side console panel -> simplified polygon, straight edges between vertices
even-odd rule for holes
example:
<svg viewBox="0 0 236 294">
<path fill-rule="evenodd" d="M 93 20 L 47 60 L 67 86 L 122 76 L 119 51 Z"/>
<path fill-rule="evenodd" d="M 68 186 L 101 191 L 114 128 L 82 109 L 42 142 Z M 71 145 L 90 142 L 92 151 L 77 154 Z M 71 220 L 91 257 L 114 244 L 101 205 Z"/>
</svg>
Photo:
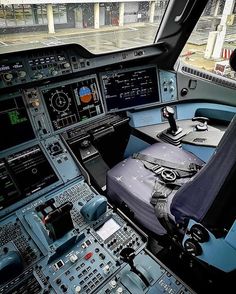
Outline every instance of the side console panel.
<svg viewBox="0 0 236 294">
<path fill-rule="evenodd" d="M 179 100 L 197 99 L 201 99 L 212 100 L 212 101 L 222 103 L 223 100 L 225 104 L 234 105 L 235 107 L 235 94 L 236 85 L 235 81 L 223 77 L 219 77 L 219 75 L 202 70 L 197 70 L 188 65 L 179 62 L 177 74 L 178 88 L 178 94 Z"/>
</svg>

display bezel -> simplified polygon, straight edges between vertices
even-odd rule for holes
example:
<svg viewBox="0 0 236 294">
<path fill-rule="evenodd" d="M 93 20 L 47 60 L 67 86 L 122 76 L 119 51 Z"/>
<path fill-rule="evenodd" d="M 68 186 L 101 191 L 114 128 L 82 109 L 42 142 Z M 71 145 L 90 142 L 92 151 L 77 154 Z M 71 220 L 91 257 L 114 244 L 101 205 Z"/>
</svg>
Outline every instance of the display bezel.
<svg viewBox="0 0 236 294">
<path fill-rule="evenodd" d="M 159 73 L 158 69 L 156 65 L 147 65 L 149 66 L 144 66 L 128 68 L 128 69 L 117 70 L 102 72 L 99 74 L 99 78 L 101 87 L 101 91 L 104 102 L 104 105 L 106 113 L 115 113 L 128 110 L 138 110 L 159 105 L 161 102 L 160 88 L 159 77 Z M 104 83 L 103 82 L 105 76 L 110 75 L 119 74 L 144 70 L 149 69 L 152 68 L 156 69 L 155 70 L 156 76 L 155 82 L 156 80 L 157 90 L 157 95 L 156 99 L 158 99 L 154 102 L 144 103 L 139 105 L 127 107 L 125 107 L 117 109 L 108 109 Z"/>
<path fill-rule="evenodd" d="M 26 145 L 28 146 L 23 148 L 19 146 L 16 148 L 14 148 L 14 152 L 10 151 L 5 152 L 4 157 L 0 157 L 0 159 L 4 159 L 15 154 L 26 151 L 31 148 L 35 147 L 39 147 L 48 162 L 56 176 L 57 176 L 57 180 L 49 185 L 35 192 L 28 196 L 23 198 L 16 202 L 0 210 L 0 218 L 1 218 L 12 212 L 25 205 L 37 199 L 41 196 L 55 188 L 56 188 L 62 184 L 63 182 L 58 172 L 53 165 L 52 165 L 49 157 L 43 146 L 39 143 L 32 143 Z"/>
<path fill-rule="evenodd" d="M 31 128 L 30 133 L 31 131 L 31 135 L 27 139 L 26 136 L 24 140 L 20 140 L 14 143 L 10 144 L 8 145 L 10 146 L 5 147 L 2 149 L 0 149 L 0 153 L 2 153 L 6 151 L 7 150 L 11 150 L 17 146 L 22 146 L 27 144 L 27 143 L 35 141 L 36 139 L 35 129 L 32 122 L 30 113 L 29 113 L 27 108 L 25 102 L 24 98 L 21 93 L 17 92 L 13 92 L 15 93 L 9 95 L 5 95 L 2 97 L 1 98 L 0 102 L 7 101 L 20 98 L 22 101 L 24 107 L 24 111 L 26 112 L 28 122 L 28 127 L 30 127 Z M 12 132 L 8 132 L 7 135 L 8 136 L 12 137 L 13 136 Z M 18 133 L 22 135 L 22 132 Z M 5 126 L 2 127 L 5 128 Z M 3 131 L 6 132 L 6 130 Z"/>
<path fill-rule="evenodd" d="M 74 79 L 71 79 L 67 81 L 59 83 L 56 83 L 44 86 L 39 88 L 42 98 L 43 102 L 46 112 L 48 120 L 54 133 L 59 133 L 63 131 L 65 131 L 71 128 L 72 127 L 76 127 L 97 119 L 106 115 L 105 114 L 104 102 L 102 98 L 98 78 L 96 74 L 92 74 L 94 75 L 89 75 Z M 56 130 L 53 126 L 53 125 L 47 105 L 45 101 L 43 92 L 46 90 L 48 91 L 52 89 L 56 89 L 57 87 L 68 86 L 72 85 L 79 82 L 87 80 L 94 78 L 96 82 L 96 85 L 99 98 L 101 104 L 102 112 L 99 114 L 93 117 L 83 120 L 77 122 L 61 128 Z M 73 96 L 74 101 L 76 102 L 76 97 Z"/>
</svg>

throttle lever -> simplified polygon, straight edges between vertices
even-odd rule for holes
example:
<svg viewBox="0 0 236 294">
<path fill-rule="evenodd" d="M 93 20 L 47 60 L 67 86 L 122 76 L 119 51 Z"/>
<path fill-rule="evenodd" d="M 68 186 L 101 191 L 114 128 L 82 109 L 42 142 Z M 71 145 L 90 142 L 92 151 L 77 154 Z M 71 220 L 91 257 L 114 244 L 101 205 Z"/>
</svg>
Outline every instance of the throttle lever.
<svg viewBox="0 0 236 294">
<path fill-rule="evenodd" d="M 120 258 L 130 266 L 132 272 L 139 276 L 142 281 L 143 281 L 147 288 L 148 286 L 149 288 L 149 282 L 145 276 L 140 272 L 134 264 L 134 259 L 136 255 L 135 254 L 135 250 L 133 248 L 127 247 L 123 249 L 122 249 L 120 253 Z"/>
</svg>

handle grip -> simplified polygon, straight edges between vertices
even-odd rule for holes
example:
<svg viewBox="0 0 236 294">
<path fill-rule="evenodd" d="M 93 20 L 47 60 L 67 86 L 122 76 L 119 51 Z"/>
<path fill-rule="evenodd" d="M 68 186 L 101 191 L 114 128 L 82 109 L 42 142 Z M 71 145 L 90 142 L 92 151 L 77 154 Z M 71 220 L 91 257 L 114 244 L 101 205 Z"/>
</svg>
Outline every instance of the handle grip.
<svg viewBox="0 0 236 294">
<path fill-rule="evenodd" d="M 192 121 L 195 121 L 204 122 L 202 123 L 207 122 L 209 121 L 209 118 L 205 117 L 194 117 L 193 116 Z"/>
</svg>

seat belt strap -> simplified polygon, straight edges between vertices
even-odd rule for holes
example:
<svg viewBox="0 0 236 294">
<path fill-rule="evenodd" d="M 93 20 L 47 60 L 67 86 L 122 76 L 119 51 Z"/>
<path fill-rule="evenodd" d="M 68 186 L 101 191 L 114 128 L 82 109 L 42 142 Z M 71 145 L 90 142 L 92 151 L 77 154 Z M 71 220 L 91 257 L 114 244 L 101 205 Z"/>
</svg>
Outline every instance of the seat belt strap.
<svg viewBox="0 0 236 294">
<path fill-rule="evenodd" d="M 161 166 L 172 169 L 176 169 L 182 171 L 188 172 L 191 173 L 195 173 L 199 170 L 200 170 L 202 166 L 194 163 L 191 163 L 187 165 L 186 164 L 184 165 L 176 163 L 175 163 L 158 158 L 157 158 L 147 155 L 140 153 L 134 153 L 132 157 L 135 159 L 136 159 L 148 162 L 156 165 Z"/>
<path fill-rule="evenodd" d="M 170 233 L 174 233 L 174 227 L 168 215 L 167 210 L 167 201 L 168 197 L 171 193 L 173 191 L 173 187 L 170 186 L 175 186 L 176 189 L 176 185 L 172 184 L 167 184 L 156 179 L 152 193 L 152 197 L 150 201 L 150 202 L 154 207 L 156 216 L 165 229 Z"/>
<path fill-rule="evenodd" d="M 144 162 L 146 163 L 143 163 L 145 168 L 151 171 L 152 172 L 153 172 L 157 175 L 162 175 L 164 171 L 165 173 L 166 168 L 163 167 L 159 165 L 155 165 L 148 162 Z M 188 177 L 196 173 L 194 172 L 189 172 L 178 170 L 174 170 L 174 171 L 172 170 L 173 174 L 174 172 L 175 174 L 178 178 L 183 178 Z"/>
<path fill-rule="evenodd" d="M 166 215 L 167 209 L 166 205 L 167 203 L 167 199 L 173 190 L 173 188 L 168 187 L 165 182 L 163 182 L 156 178 L 152 192 L 152 196 L 150 202 L 155 208 L 155 209 L 157 213 L 158 217 L 165 217 Z"/>
</svg>

